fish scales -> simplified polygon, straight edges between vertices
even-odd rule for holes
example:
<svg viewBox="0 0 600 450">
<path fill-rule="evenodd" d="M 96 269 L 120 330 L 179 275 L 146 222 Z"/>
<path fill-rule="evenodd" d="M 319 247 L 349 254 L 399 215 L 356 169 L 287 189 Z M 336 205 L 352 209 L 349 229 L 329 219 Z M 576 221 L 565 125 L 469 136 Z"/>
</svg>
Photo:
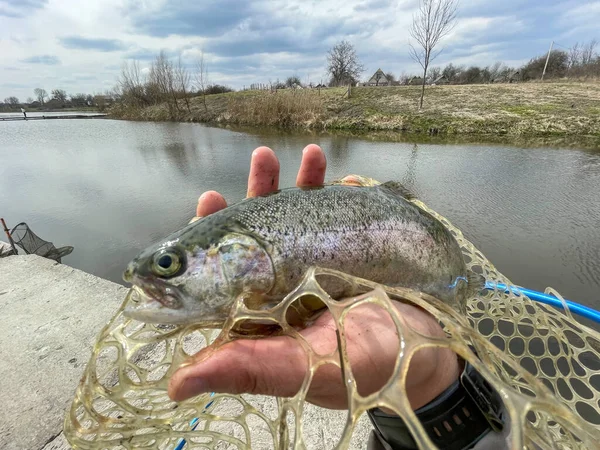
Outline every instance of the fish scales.
<svg viewBox="0 0 600 450">
<path fill-rule="evenodd" d="M 338 186 L 313 189 L 308 196 L 305 190 L 282 191 L 279 195 L 270 195 L 248 203 L 234 217 L 243 227 L 262 237 L 273 246 L 274 263 L 289 280 L 282 289 L 292 290 L 310 265 L 318 265 L 347 272 L 377 282 L 386 282 L 391 285 L 407 284 L 424 288 L 438 277 L 437 271 L 448 272 L 446 282 L 451 283 L 448 259 L 459 247 L 451 248 L 454 240 L 449 234 L 430 232 L 437 228 L 433 218 L 408 201 L 382 188 L 370 188 Z M 435 271 L 429 270 L 434 265 Z"/>
</svg>

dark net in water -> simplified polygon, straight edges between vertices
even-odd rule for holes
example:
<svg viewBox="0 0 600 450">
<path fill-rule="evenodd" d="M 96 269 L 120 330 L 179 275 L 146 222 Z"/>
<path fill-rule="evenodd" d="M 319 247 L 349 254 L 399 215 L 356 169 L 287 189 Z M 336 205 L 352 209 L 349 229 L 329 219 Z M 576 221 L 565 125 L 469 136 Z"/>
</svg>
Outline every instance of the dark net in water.
<svg viewBox="0 0 600 450">
<path fill-rule="evenodd" d="M 16 245 L 17 245 L 24 250 L 26 254 L 35 254 L 47 258 L 52 259 L 60 263 L 62 257 L 69 255 L 74 249 L 72 246 L 67 246 L 56 248 L 52 242 L 42 239 L 34 233 L 26 223 L 22 222 L 15 226 L 10 233 Z"/>
</svg>

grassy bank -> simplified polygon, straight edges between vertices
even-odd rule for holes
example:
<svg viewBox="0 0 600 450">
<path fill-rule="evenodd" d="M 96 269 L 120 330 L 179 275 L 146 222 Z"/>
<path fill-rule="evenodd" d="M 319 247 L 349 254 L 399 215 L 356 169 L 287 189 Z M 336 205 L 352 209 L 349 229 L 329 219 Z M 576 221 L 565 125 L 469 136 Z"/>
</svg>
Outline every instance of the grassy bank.
<svg viewBox="0 0 600 450">
<path fill-rule="evenodd" d="M 333 88 L 320 90 L 281 90 L 276 93 L 264 91 L 246 91 L 206 96 L 206 109 L 201 96 L 191 99 L 189 112 L 183 101 L 179 106 L 179 111 L 174 118 L 166 106 L 158 105 L 145 108 L 127 108 L 122 105 L 115 106 L 110 112 L 113 117 L 125 119 L 159 121 L 172 120 L 239 125 L 326 130 L 373 131 L 400 132 L 423 135 L 526 136 L 571 136 L 600 138 L 600 83 L 541 83 L 435 86 L 427 87 L 424 110 L 418 110 L 419 87 L 408 86 L 390 87 L 354 87 L 349 98 L 345 95 L 347 88 Z"/>
</svg>

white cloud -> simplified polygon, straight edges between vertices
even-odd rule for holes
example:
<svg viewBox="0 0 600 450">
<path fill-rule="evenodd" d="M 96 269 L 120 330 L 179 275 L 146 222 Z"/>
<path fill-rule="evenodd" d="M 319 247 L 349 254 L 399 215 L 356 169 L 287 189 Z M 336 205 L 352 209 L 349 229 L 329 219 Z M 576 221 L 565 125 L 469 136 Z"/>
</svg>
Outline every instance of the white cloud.
<svg viewBox="0 0 600 450">
<path fill-rule="evenodd" d="M 355 43 L 359 55 L 366 67 L 365 77 L 379 67 L 386 71 L 415 73 L 419 68 L 408 56 L 409 28 L 418 0 L 203 0 L 199 3 L 169 0 L 27 0 L 15 4 L 8 13 L 0 8 L 0 99 L 14 94 L 23 99 L 31 96 L 34 87 L 61 88 L 71 92 L 98 92 L 110 88 L 115 82 L 123 60 L 134 55 L 147 57 L 141 63 L 142 67 L 148 67 L 148 58 L 164 48 L 172 55 L 180 52 L 186 64 L 192 64 L 204 47 L 213 82 L 239 87 L 295 74 L 303 79 L 320 80 L 324 75 L 326 50 L 343 38 Z M 441 65 L 447 63 L 488 65 L 498 60 L 521 62 L 544 51 L 551 39 L 566 41 L 560 44 L 566 45 L 593 37 L 590 32 L 600 20 L 600 1 L 548 0 L 543 4 L 522 0 L 508 0 L 492 3 L 482 0 L 461 0 L 458 25 L 442 44 L 444 51 L 435 63 Z"/>
</svg>

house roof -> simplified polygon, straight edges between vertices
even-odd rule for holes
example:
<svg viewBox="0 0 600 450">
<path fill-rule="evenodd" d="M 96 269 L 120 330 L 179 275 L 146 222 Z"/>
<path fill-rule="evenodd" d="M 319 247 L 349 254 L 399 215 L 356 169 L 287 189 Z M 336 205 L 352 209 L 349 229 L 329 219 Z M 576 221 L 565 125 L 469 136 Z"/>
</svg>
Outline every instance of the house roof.
<svg viewBox="0 0 600 450">
<path fill-rule="evenodd" d="M 386 83 L 389 81 L 387 77 L 381 69 L 379 68 L 367 82 L 368 83 Z"/>
</svg>

